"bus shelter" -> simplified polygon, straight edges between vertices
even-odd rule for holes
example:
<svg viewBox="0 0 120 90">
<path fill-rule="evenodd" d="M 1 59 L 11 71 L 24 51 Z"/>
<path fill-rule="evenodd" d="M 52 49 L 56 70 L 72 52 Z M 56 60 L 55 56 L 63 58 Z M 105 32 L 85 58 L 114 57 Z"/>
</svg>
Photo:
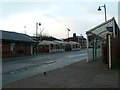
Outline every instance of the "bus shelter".
<svg viewBox="0 0 120 90">
<path fill-rule="evenodd" d="M 113 18 L 108 20 L 109 21 L 104 22 L 101 24 L 91 29 L 86 32 L 87 36 L 87 62 L 89 62 L 95 60 L 104 56 L 106 56 L 102 54 L 106 54 L 107 57 L 109 62 L 108 61 L 109 65 L 109 68 L 111 68 L 112 55 L 112 51 L 111 49 L 112 41 L 111 43 L 112 38 L 120 37 L 120 31 L 114 17 Z M 107 48 L 106 48 L 102 49 L 102 45 L 103 47 L 105 44 Z M 105 49 L 106 52 L 103 52 L 104 50 Z"/>
</svg>

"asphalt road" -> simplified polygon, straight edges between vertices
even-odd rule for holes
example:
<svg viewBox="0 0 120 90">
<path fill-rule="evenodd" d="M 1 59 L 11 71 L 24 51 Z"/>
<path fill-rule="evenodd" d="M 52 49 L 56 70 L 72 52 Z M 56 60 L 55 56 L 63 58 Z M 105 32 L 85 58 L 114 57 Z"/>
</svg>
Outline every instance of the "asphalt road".
<svg viewBox="0 0 120 90">
<path fill-rule="evenodd" d="M 64 52 L 56 53 L 40 54 L 39 55 L 23 57 L 12 59 L 6 60 L 2 62 L 2 80 L 3 78 L 2 83 L 3 85 L 7 84 L 11 82 L 15 82 L 14 81 L 22 79 L 35 75 L 45 72 L 58 68 L 61 68 L 65 66 L 79 61 L 86 60 L 87 56 L 86 49 L 82 49 L 79 51 Z"/>
</svg>

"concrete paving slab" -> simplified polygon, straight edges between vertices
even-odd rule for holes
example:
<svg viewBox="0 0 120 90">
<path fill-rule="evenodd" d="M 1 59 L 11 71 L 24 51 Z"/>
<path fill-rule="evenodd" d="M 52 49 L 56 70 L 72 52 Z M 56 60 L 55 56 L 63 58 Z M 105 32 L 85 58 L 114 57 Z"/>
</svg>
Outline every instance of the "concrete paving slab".
<svg viewBox="0 0 120 90">
<path fill-rule="evenodd" d="M 118 88 L 118 70 L 107 69 L 107 66 L 105 64 L 104 65 L 100 59 L 99 60 L 93 61 L 89 63 L 88 63 L 85 61 L 81 61 L 64 67 L 50 71 L 49 70 L 45 76 L 42 74 L 37 75 L 24 79 L 8 84 L 3 86 L 3 88 Z"/>
</svg>

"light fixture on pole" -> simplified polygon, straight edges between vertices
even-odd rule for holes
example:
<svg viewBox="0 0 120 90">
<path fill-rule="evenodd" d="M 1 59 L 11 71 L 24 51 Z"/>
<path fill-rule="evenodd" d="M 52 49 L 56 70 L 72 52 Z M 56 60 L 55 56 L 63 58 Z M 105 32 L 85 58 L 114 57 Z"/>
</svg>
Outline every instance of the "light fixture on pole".
<svg viewBox="0 0 120 90">
<path fill-rule="evenodd" d="M 99 6 L 98 11 L 101 11 L 102 10 L 101 7 L 104 7 L 105 15 L 105 23 L 107 21 L 106 10 L 106 5 L 104 3 L 104 6 Z"/>
<path fill-rule="evenodd" d="M 68 39 L 69 37 L 69 33 L 70 29 L 68 28 L 67 27 L 68 33 Z"/>
<path fill-rule="evenodd" d="M 41 26 L 41 23 L 40 22 L 36 22 L 36 40 L 38 37 L 38 26 Z M 38 52 L 38 44 L 36 42 L 36 55 Z"/>
<path fill-rule="evenodd" d="M 38 35 L 38 26 L 42 26 L 41 25 L 40 21 L 39 24 L 37 21 L 36 26 L 36 38 Z"/>
</svg>

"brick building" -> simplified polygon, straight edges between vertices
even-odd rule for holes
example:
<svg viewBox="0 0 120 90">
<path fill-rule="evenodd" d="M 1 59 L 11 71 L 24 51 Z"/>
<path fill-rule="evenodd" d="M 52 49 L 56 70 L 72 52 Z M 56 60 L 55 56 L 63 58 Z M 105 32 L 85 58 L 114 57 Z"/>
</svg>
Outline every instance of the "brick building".
<svg viewBox="0 0 120 90">
<path fill-rule="evenodd" d="M 35 41 L 29 36 L 25 34 L 13 32 L 0 30 L 0 31 L 2 34 L 2 42 L 0 46 L 2 46 L 2 57 L 4 58 L 11 57 L 20 56 L 24 56 L 34 54 L 35 49 L 34 51 L 34 44 L 37 42 Z"/>
<path fill-rule="evenodd" d="M 71 41 L 73 41 L 79 43 L 81 48 L 85 48 L 86 46 L 86 39 L 82 36 L 76 36 L 76 33 L 73 33 L 73 37 L 70 37 L 66 39 L 63 40 L 68 42 Z"/>
</svg>

